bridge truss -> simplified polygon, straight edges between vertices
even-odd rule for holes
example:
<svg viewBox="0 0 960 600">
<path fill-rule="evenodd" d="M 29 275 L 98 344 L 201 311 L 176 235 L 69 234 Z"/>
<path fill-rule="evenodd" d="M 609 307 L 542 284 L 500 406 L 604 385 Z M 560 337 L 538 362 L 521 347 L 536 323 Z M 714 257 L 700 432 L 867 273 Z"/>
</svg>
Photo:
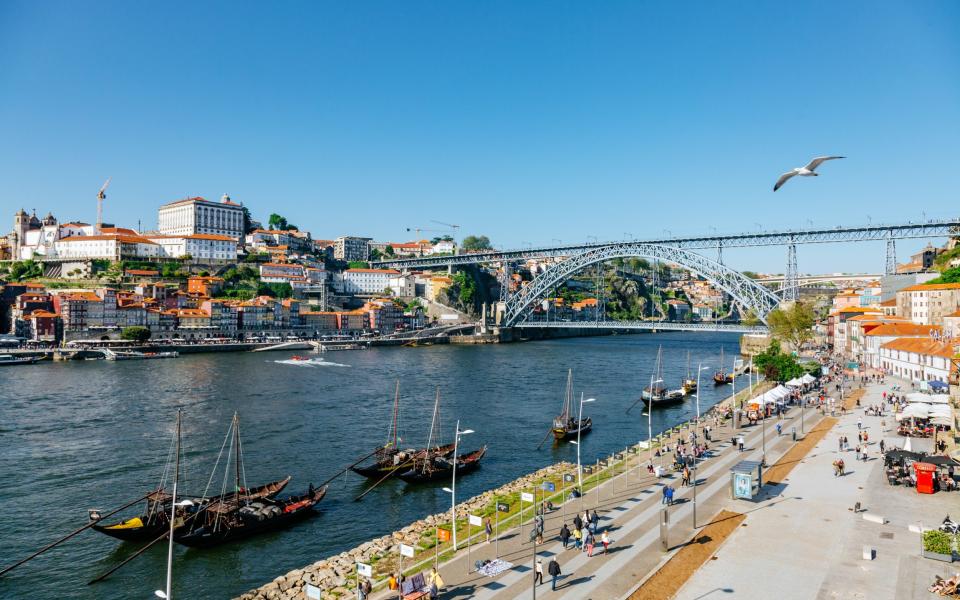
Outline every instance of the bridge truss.
<svg viewBox="0 0 960 600">
<path fill-rule="evenodd" d="M 636 242 L 623 242 L 587 250 L 555 264 L 541 274 L 506 301 L 503 324 L 507 326 L 515 325 L 525 320 L 536 302 L 541 300 L 576 273 L 592 265 L 619 258 L 640 257 L 671 262 L 682 266 L 704 277 L 728 294 L 743 307 L 753 312 L 765 323 L 766 315 L 779 304 L 780 300 L 775 294 L 752 279 L 720 263 L 688 250 L 669 246 Z"/>
</svg>

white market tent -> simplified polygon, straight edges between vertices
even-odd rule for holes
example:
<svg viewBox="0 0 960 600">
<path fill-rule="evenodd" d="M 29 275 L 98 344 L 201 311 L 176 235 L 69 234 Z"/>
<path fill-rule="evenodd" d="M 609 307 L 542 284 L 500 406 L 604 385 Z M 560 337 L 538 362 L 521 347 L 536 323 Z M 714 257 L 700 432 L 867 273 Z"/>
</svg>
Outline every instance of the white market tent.
<svg viewBox="0 0 960 600">
<path fill-rule="evenodd" d="M 800 387 L 804 385 L 804 381 L 800 378 L 795 378 L 786 382 L 785 385 L 791 387 Z"/>
<path fill-rule="evenodd" d="M 812 376 L 812 375 L 808 373 L 806 374 L 805 374 L 800 378 L 803 383 L 808 384 L 812 383 L 816 381 L 816 377 Z"/>
<path fill-rule="evenodd" d="M 791 395 L 792 391 L 782 385 L 750 400 L 747 404 L 773 404 L 782 399 Z"/>
<path fill-rule="evenodd" d="M 902 412 L 897 415 L 898 420 L 908 418 L 920 418 L 925 419 L 929 417 L 930 407 L 929 405 L 922 403 L 911 403 Z"/>
</svg>

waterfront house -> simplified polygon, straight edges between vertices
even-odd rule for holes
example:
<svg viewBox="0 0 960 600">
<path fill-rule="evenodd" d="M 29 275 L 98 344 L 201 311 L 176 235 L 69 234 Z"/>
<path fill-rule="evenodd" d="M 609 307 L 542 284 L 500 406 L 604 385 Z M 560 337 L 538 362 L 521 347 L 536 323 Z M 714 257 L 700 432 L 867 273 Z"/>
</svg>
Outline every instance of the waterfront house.
<svg viewBox="0 0 960 600">
<path fill-rule="evenodd" d="M 355 294 L 383 294 L 386 289 L 390 287 L 390 282 L 391 278 L 399 276 L 401 272 L 390 269 L 376 269 L 358 268 L 356 269 L 348 269 L 343 272 L 342 276 L 344 292 Z"/>
<path fill-rule="evenodd" d="M 916 382 L 925 381 L 940 381 L 945 383 L 949 381 L 953 365 L 951 358 L 957 354 L 956 345 L 929 338 L 900 338 L 883 344 L 880 348 L 880 366 L 889 374 Z"/>
<path fill-rule="evenodd" d="M 925 324 L 941 325 L 944 316 L 960 310 L 960 283 L 943 283 L 933 284 L 929 283 L 909 286 L 897 291 L 897 314 L 907 317 L 916 323 Z"/>
<path fill-rule="evenodd" d="M 880 368 L 881 364 L 880 357 L 880 349 L 884 344 L 900 338 L 924 338 L 929 339 L 940 333 L 940 327 L 936 326 L 915 324 L 908 321 L 897 321 L 895 322 L 878 322 L 865 326 L 865 330 L 862 335 L 862 354 L 852 356 L 862 361 L 867 366 L 873 368 Z"/>
</svg>

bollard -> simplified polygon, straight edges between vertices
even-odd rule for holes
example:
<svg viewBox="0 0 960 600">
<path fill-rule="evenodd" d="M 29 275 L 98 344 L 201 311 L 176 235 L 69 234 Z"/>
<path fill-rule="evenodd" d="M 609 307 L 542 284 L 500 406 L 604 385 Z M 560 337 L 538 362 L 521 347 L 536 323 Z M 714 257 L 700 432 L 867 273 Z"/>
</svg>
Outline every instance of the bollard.
<svg viewBox="0 0 960 600">
<path fill-rule="evenodd" d="M 796 427 L 793 427 L 791 428 L 792 432 L 792 437 L 793 441 L 797 441 L 797 438 Z"/>
</svg>

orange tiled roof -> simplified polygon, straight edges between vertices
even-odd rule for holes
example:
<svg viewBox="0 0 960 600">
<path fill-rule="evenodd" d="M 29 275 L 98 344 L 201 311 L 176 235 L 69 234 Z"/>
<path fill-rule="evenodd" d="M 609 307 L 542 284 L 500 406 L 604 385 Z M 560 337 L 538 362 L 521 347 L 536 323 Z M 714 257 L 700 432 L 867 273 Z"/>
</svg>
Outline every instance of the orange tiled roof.
<svg viewBox="0 0 960 600">
<path fill-rule="evenodd" d="M 896 305 L 896 300 L 895 298 L 891 298 L 891 299 L 881 302 L 880 305 L 882 307 L 895 307 Z"/>
<path fill-rule="evenodd" d="M 154 276 L 159 275 L 159 271 L 155 270 L 143 269 L 128 269 L 124 274 L 131 275 Z"/>
<path fill-rule="evenodd" d="M 883 312 L 877 308 L 857 306 L 849 306 L 838 310 L 837 313 L 849 313 L 853 312 L 870 313 L 878 313 Z"/>
<path fill-rule="evenodd" d="M 955 290 L 960 290 L 960 283 L 938 283 L 936 284 L 920 284 L 906 287 L 898 291 L 932 291 Z"/>
<path fill-rule="evenodd" d="M 61 243 L 70 243 L 88 241 L 117 241 L 123 243 L 137 243 L 155 245 L 155 243 L 144 237 L 138 235 L 120 234 L 102 234 L 104 235 L 82 236 L 73 236 L 57 240 Z"/>
<path fill-rule="evenodd" d="M 885 336 L 916 337 L 929 336 L 931 332 L 938 332 L 942 330 L 941 326 L 919 324 L 903 322 L 898 322 L 892 323 L 888 322 L 880 325 L 865 333 L 866 336 Z"/>
<path fill-rule="evenodd" d="M 378 269 L 359 268 L 355 269 L 348 269 L 344 272 L 349 273 L 370 273 L 391 274 L 395 274 L 399 276 L 400 272 L 395 270 L 389 269 Z"/>
<path fill-rule="evenodd" d="M 893 340 L 882 345 L 881 348 L 912 352 L 925 355 L 948 357 L 953 357 L 956 353 L 952 344 L 947 344 L 930 338 L 916 337 L 906 337 Z"/>
</svg>

